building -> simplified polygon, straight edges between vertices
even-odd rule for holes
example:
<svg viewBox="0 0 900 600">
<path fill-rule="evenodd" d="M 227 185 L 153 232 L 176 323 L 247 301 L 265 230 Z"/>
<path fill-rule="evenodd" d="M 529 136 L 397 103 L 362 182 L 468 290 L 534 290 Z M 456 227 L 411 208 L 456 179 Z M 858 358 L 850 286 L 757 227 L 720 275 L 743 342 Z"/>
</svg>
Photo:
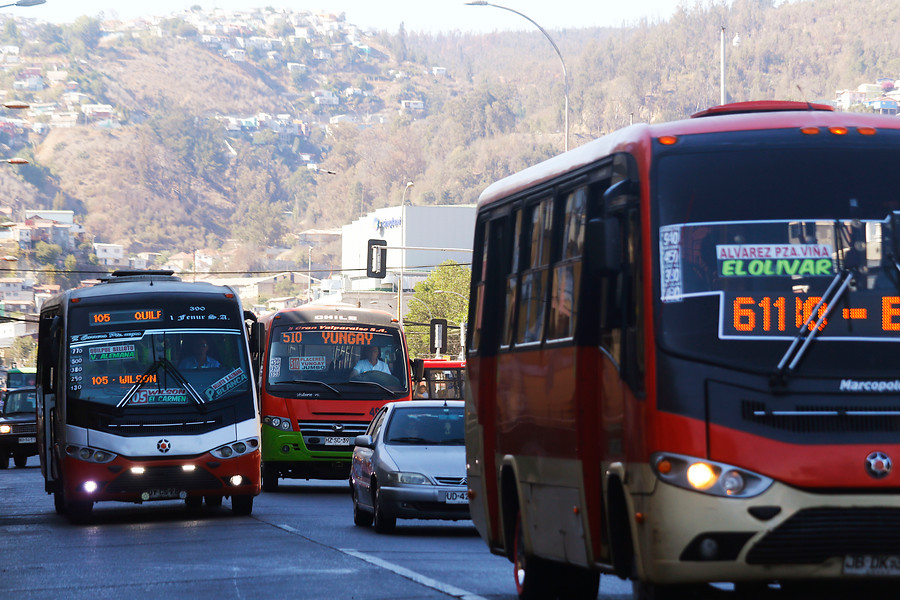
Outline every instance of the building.
<svg viewBox="0 0 900 600">
<path fill-rule="evenodd" d="M 467 264 L 471 263 L 476 209 L 475 205 L 440 205 L 436 206 L 398 206 L 379 209 L 342 227 L 342 270 L 344 274 L 345 290 L 374 290 L 395 287 L 403 269 L 403 290 L 411 290 L 416 283 L 424 279 L 436 266 L 448 260 Z M 387 243 L 387 265 L 390 276 L 383 281 L 367 278 L 366 273 L 368 239 L 384 239 Z"/>
</svg>

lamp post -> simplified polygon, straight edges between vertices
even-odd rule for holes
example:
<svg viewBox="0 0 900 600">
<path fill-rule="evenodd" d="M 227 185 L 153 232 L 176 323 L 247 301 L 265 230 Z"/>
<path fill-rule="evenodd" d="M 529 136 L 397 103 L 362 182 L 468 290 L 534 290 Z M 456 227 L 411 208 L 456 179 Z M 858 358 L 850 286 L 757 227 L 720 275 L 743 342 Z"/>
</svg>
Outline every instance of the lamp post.
<svg viewBox="0 0 900 600">
<path fill-rule="evenodd" d="M 463 361 L 465 354 L 466 325 L 464 320 L 460 320 L 460 348 L 459 359 Z M 434 293 L 439 294 L 451 294 L 457 296 L 462 299 L 464 303 L 463 305 L 465 308 L 468 304 L 468 298 L 461 294 L 450 290 L 434 290 Z"/>
<path fill-rule="evenodd" d="M 569 111 L 568 107 L 569 103 L 569 92 L 567 70 L 562 54 L 556 44 L 548 33 L 536 22 L 526 15 L 514 9 L 489 2 L 485 0 L 474 0 L 466 3 L 466 5 L 475 6 L 491 6 L 514 13 L 524 18 L 533 24 L 544 35 L 551 45 L 559 58 L 562 68 L 564 77 L 565 99 L 564 113 L 565 123 L 565 132 L 564 145 L 565 151 L 568 151 L 569 125 Z"/>
<path fill-rule="evenodd" d="M 12 6 L 23 7 L 28 7 L 43 4 L 47 1 L 45 0 L 18 0 L 17 2 L 0 5 L 0 8 L 4 8 Z"/>
<path fill-rule="evenodd" d="M 398 287 L 398 321 L 401 327 L 403 326 L 403 283 L 406 252 L 405 228 L 406 216 L 405 212 L 407 190 L 415 184 L 411 181 L 407 181 L 402 195 L 401 204 L 400 242 L 399 249 L 401 253 L 400 268 Z"/>
</svg>

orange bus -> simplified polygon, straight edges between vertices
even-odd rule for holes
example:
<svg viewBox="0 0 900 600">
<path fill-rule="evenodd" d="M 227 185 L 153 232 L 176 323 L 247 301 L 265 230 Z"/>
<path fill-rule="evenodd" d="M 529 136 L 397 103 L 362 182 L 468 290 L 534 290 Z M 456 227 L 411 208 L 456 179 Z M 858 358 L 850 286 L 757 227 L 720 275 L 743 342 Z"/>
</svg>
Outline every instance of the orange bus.
<svg viewBox="0 0 900 600">
<path fill-rule="evenodd" d="M 438 359 L 423 359 L 424 375 L 417 383 L 414 393 L 414 398 L 447 399 L 464 400 L 464 385 L 465 361 Z"/>
<path fill-rule="evenodd" d="M 383 403 L 411 399 L 412 371 L 405 336 L 397 320 L 386 312 L 345 306 L 305 306 L 279 311 L 260 317 L 256 330 L 255 357 L 260 367 L 259 388 L 262 419 L 262 477 L 264 491 L 276 491 L 281 478 L 308 479 L 349 479 L 351 457 L 355 436 L 364 434 L 371 419 Z"/>
<path fill-rule="evenodd" d="M 900 174 L 895 157 L 900 146 L 900 119 L 835 111 L 824 105 L 771 101 L 718 106 L 677 122 L 633 125 L 495 183 L 482 192 L 478 204 L 467 347 L 467 457 L 472 519 L 490 548 L 512 560 L 519 597 L 595 598 L 601 572 L 632 579 L 636 598 L 683 598 L 688 588 L 722 581 L 753 590 L 776 582 L 786 589 L 812 579 L 832 585 L 871 583 L 900 576 L 900 474 L 891 464 L 900 454 L 900 220 Z"/>
</svg>

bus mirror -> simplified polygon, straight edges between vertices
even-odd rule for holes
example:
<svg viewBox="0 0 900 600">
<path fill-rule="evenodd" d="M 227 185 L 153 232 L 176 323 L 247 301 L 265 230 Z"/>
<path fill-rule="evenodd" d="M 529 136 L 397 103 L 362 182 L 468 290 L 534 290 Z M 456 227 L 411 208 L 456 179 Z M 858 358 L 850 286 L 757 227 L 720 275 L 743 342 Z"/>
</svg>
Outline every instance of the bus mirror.
<svg viewBox="0 0 900 600">
<path fill-rule="evenodd" d="M 412 365 L 413 375 L 413 380 L 417 382 L 424 380 L 424 363 L 423 359 L 418 359 L 418 358 L 411 361 Z"/>
<path fill-rule="evenodd" d="M 589 221 L 587 227 L 588 241 L 588 250 L 590 258 L 591 271 L 595 275 L 613 274 L 619 271 L 621 267 L 621 233 L 619 221 L 615 216 L 602 219 L 593 219 Z"/>
<path fill-rule="evenodd" d="M 607 212 L 621 209 L 625 206 L 638 199 L 639 193 L 637 182 L 626 178 L 608 187 L 603 194 L 603 206 Z"/>
</svg>

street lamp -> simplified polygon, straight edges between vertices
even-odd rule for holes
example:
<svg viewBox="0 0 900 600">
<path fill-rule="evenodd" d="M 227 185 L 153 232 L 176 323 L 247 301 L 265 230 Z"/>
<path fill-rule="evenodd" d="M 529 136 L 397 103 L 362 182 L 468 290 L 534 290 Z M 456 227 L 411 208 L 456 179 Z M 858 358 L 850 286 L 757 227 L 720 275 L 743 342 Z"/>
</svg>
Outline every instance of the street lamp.
<svg viewBox="0 0 900 600">
<path fill-rule="evenodd" d="M 425 307 L 430 319 L 434 321 L 434 317 L 432 312 L 429 306 L 422 300 L 417 297 L 411 295 L 410 300 L 415 300 L 419 302 Z"/>
<path fill-rule="evenodd" d="M 462 360 L 464 359 L 466 333 L 466 325 L 464 320 L 460 322 L 460 350 L 459 359 Z M 439 294 L 451 294 L 457 296 L 462 299 L 464 303 L 464 307 L 468 305 L 468 298 L 461 294 L 450 290 L 434 290 L 434 293 Z"/>
<path fill-rule="evenodd" d="M 29 160 L 19 157 L 12 157 L 14 158 L 0 159 L 0 161 L 8 164 L 17 165 L 29 164 Z"/>
<path fill-rule="evenodd" d="M 551 45 L 559 58 L 562 68 L 564 77 L 565 99 L 564 115 L 565 119 L 565 134 L 564 145 L 565 151 L 568 151 L 569 125 L 569 92 L 567 72 L 566 66 L 562 55 L 556 44 L 548 33 L 535 21 L 526 15 L 514 9 L 485 1 L 486 0 L 474 0 L 466 3 L 466 5 L 475 6 L 491 6 L 514 13 L 524 18 L 533 24 L 544 35 Z"/>
<path fill-rule="evenodd" d="M 4 8 L 12 6 L 23 7 L 28 7 L 43 4 L 47 1 L 45 0 L 18 0 L 17 2 L 1 5 L 0 4 L 0 8 Z"/>
<path fill-rule="evenodd" d="M 400 235 L 401 238 L 399 247 L 401 254 L 400 268 L 398 290 L 398 320 L 401 327 L 403 326 L 403 282 L 406 253 L 405 227 L 406 216 L 405 211 L 407 190 L 415 184 L 411 181 L 408 181 L 404 189 L 401 201 L 401 212 Z"/>
<path fill-rule="evenodd" d="M 403 192 L 401 205 L 404 206 L 406 205 L 406 195 L 409 189 L 409 188 L 414 186 L 414 183 L 412 181 L 408 181 L 405 187 Z"/>
</svg>

